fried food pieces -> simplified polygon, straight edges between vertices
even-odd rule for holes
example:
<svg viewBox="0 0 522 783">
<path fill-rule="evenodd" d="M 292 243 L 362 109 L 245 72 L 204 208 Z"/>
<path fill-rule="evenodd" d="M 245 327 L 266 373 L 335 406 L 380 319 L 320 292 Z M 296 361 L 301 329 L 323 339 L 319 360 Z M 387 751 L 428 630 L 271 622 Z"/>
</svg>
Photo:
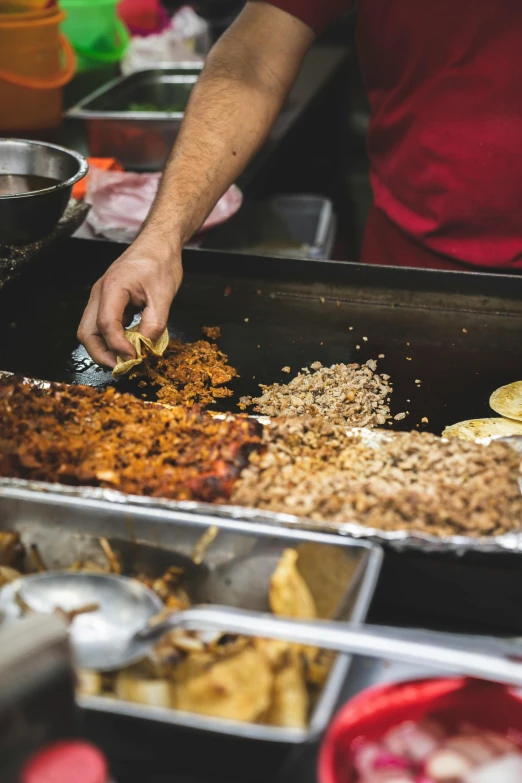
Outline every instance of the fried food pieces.
<svg viewBox="0 0 522 783">
<path fill-rule="evenodd" d="M 178 407 L 168 409 L 158 405 L 144 403 L 131 395 L 117 393 L 114 387 L 99 391 L 91 387 L 52 384 L 48 389 L 36 387 L 14 377 L 0 378 L 0 475 L 68 484 L 108 487 L 132 494 L 179 499 L 197 499 L 211 502 L 227 499 L 240 472 L 246 466 L 250 450 L 260 447 L 260 424 L 245 418 L 218 420 L 205 413 Z"/>
<path fill-rule="evenodd" d="M 317 617 L 316 609 L 313 598 L 307 585 L 297 569 L 296 565 L 298 557 L 297 551 L 293 549 L 286 549 L 270 581 L 269 596 L 270 607 L 275 614 L 288 617 L 307 619 L 313 619 Z"/>
<path fill-rule="evenodd" d="M 149 353 L 157 356 L 161 356 L 167 347 L 169 340 L 168 330 L 166 329 L 157 341 L 153 343 L 150 339 L 143 336 L 139 331 L 140 323 L 139 323 L 125 330 L 125 337 L 131 344 L 136 352 L 136 359 L 126 360 L 119 356 L 117 358 L 117 363 L 113 370 L 112 374 L 114 378 L 118 378 L 126 374 L 133 368 L 141 364 L 144 359 Z"/>
<path fill-rule="evenodd" d="M 248 646 L 236 654 L 215 662 L 209 661 L 207 666 L 201 666 L 199 671 L 194 672 L 194 659 L 188 658 L 175 670 L 176 693 L 176 706 L 180 709 L 221 718 L 243 721 L 255 721 L 270 707 L 273 676 L 270 666 L 266 660 L 255 647 Z"/>
<path fill-rule="evenodd" d="M 245 637 L 219 633 L 209 639 L 193 631 L 174 629 L 163 636 L 145 659 L 123 670 L 102 676 L 80 671 L 79 688 L 84 695 L 111 695 L 127 701 L 157 707 L 178 709 L 216 718 L 298 728 L 306 728 L 312 698 L 324 682 L 334 658 L 315 649 L 279 640 Z M 269 591 L 269 600 L 273 612 L 292 617 L 316 617 L 315 606 L 310 590 L 297 569 L 299 555 L 295 549 L 287 549 L 283 553 L 273 575 Z M 144 582 L 160 596 L 167 606 L 165 613 L 182 610 L 190 605 L 190 599 L 183 586 L 183 575 L 171 567 L 159 578 L 132 575 Z M 106 570 L 114 572 L 114 553 L 108 541 L 101 546 L 107 560 Z M 82 564 L 76 563 L 73 568 L 78 569 Z"/>
</svg>

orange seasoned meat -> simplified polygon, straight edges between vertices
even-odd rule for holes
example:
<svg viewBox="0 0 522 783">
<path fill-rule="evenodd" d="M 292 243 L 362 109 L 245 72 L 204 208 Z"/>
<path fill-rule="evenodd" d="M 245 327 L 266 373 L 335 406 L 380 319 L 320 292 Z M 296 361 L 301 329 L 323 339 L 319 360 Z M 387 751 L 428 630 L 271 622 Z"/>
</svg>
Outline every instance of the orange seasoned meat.
<svg viewBox="0 0 522 783">
<path fill-rule="evenodd" d="M 215 501 L 228 499 L 235 481 L 248 462 L 249 453 L 260 447 L 261 427 L 256 421 L 243 417 L 215 418 L 195 408 L 165 408 L 158 404 L 144 403 L 131 395 L 118 393 L 114 388 L 99 390 L 90 387 L 53 384 L 46 390 L 12 377 L 0 379 L 0 475 L 70 484 L 108 487 L 132 494 L 179 499 Z"/>
</svg>

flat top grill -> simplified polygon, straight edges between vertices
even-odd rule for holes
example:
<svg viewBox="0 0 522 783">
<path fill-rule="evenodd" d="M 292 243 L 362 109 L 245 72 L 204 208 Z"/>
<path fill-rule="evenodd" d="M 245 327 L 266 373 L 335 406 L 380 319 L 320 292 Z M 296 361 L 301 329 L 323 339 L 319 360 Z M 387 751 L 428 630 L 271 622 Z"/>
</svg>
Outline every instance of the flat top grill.
<svg viewBox="0 0 522 783">
<path fill-rule="evenodd" d="M 234 397 L 220 401 L 214 409 L 235 411 L 239 396 L 257 394 L 259 383 L 286 382 L 302 367 L 318 360 L 326 365 L 336 362 L 362 362 L 385 354 L 378 369 L 389 374 L 394 385 L 392 412 L 410 411 L 404 422 L 393 422 L 396 429 L 418 428 L 440 433 L 444 426 L 462 419 L 492 415 L 488 403 L 490 393 L 499 386 L 522 378 L 522 353 L 519 346 L 522 329 L 522 278 L 514 276 L 368 267 L 357 264 L 260 258 L 208 251 L 187 251 L 185 255 L 185 280 L 170 312 L 169 327 L 170 335 L 188 341 L 200 339 L 202 325 L 221 326 L 221 347 L 242 376 L 233 383 Z M 95 367 L 74 337 L 91 286 L 123 249 L 119 245 L 71 239 L 32 262 L 22 275 L 0 291 L 0 368 L 48 380 L 101 385 L 112 383 L 110 374 Z M 117 388 L 154 397 L 153 390 L 138 389 L 136 382 L 120 381 Z M 291 366 L 291 375 L 280 372 L 285 365 Z"/>
</svg>

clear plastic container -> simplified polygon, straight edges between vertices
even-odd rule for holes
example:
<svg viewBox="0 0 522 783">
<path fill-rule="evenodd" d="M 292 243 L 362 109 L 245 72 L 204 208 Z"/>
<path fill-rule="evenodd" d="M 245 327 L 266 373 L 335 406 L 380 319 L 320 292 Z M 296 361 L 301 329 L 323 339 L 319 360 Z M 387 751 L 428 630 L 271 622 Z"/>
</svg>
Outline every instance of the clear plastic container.
<svg viewBox="0 0 522 783">
<path fill-rule="evenodd" d="M 320 196 L 305 194 L 276 195 L 265 201 L 254 203 L 246 203 L 239 213 L 226 224 L 211 232 L 202 242 L 202 247 L 240 252 L 249 254 L 325 260 L 330 257 L 333 247 L 336 223 L 332 202 L 328 199 Z"/>
</svg>

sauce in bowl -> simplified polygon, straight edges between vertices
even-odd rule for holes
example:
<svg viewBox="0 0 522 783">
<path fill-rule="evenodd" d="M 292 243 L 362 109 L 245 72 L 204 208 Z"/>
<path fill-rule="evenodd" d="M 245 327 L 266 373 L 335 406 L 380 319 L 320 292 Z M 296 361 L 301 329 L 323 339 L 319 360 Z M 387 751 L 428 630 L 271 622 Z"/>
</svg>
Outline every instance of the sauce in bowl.
<svg viewBox="0 0 522 783">
<path fill-rule="evenodd" d="M 0 173 L 0 196 L 5 195 L 17 195 L 41 190 L 53 187 L 59 184 L 59 180 L 53 178 L 37 175 L 15 174 L 8 174 Z"/>
</svg>

